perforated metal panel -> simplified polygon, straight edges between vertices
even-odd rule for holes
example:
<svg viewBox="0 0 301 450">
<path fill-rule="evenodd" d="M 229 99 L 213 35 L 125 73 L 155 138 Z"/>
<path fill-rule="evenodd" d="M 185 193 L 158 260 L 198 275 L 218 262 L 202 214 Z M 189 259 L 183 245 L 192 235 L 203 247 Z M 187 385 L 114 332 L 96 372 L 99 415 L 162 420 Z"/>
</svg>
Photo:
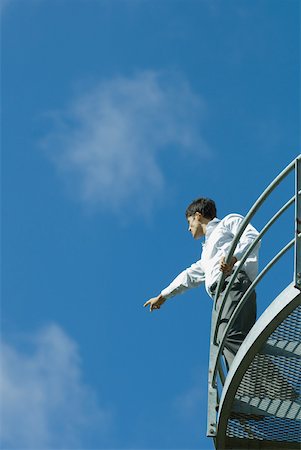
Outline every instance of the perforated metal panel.
<svg viewBox="0 0 301 450">
<path fill-rule="evenodd" d="M 286 443 L 301 443 L 301 311 L 301 306 L 299 306 L 280 324 L 270 336 L 267 342 L 262 346 L 245 373 L 237 389 L 231 413 L 228 420 L 226 434 L 228 438 L 246 439 L 251 440 L 283 442 L 283 449 Z"/>
</svg>

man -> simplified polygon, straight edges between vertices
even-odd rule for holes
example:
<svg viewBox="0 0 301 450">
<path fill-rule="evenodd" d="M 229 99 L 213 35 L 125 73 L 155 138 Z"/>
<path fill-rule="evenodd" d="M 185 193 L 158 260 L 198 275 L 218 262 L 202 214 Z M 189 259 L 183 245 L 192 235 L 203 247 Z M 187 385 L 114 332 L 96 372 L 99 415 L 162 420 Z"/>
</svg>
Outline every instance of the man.
<svg viewBox="0 0 301 450">
<path fill-rule="evenodd" d="M 190 231 L 194 239 L 205 238 L 202 247 L 201 259 L 182 272 L 157 296 L 147 301 L 143 307 L 149 306 L 151 311 L 160 309 L 166 300 L 189 289 L 197 287 L 204 282 L 208 294 L 213 298 L 222 272 L 227 276 L 223 285 L 224 290 L 235 266 L 258 236 L 257 230 L 251 225 L 247 226 L 238 243 L 230 262 L 226 264 L 226 258 L 232 242 L 241 224 L 243 217 L 237 214 L 230 214 L 221 220 L 216 217 L 216 206 L 213 200 L 206 198 L 199 198 L 191 203 L 186 210 L 186 216 Z M 217 337 L 220 341 L 224 330 L 236 306 L 257 275 L 259 243 L 245 261 L 233 284 L 223 310 Z M 229 368 L 238 349 L 256 320 L 256 295 L 254 290 L 230 329 L 225 343 L 224 354 L 226 363 Z M 217 301 L 217 308 L 221 305 L 222 298 L 222 292 Z"/>
</svg>

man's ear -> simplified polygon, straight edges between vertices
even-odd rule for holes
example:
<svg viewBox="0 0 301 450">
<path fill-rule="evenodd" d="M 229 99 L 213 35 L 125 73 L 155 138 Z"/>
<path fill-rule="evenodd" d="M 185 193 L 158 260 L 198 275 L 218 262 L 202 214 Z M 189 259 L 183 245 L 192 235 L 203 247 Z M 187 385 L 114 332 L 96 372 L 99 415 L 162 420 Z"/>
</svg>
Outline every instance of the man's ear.
<svg viewBox="0 0 301 450">
<path fill-rule="evenodd" d="M 195 216 L 199 221 L 202 221 L 203 217 L 201 213 L 197 212 L 196 211 Z"/>
</svg>

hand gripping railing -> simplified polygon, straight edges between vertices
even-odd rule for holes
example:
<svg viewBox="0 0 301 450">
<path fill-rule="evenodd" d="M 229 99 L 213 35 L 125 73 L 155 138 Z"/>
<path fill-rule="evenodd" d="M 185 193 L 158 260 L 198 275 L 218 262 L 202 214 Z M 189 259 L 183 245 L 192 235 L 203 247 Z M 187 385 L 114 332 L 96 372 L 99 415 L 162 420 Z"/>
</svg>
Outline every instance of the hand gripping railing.
<svg viewBox="0 0 301 450">
<path fill-rule="evenodd" d="M 243 307 L 259 282 L 263 277 L 280 258 L 294 245 L 294 283 L 295 287 L 301 290 L 301 203 L 300 199 L 301 189 L 301 154 L 296 159 L 289 164 L 274 180 L 266 189 L 254 204 L 242 222 L 237 234 L 234 238 L 225 262 L 229 263 L 235 251 L 237 245 L 244 231 L 257 211 L 277 186 L 295 169 L 295 194 L 267 223 L 237 265 L 227 286 L 224 291 L 222 302 L 217 311 L 217 300 L 221 292 L 225 277 L 224 273 L 221 275 L 215 295 L 212 316 L 210 350 L 208 389 L 208 406 L 207 435 L 214 437 L 216 434 L 216 421 L 218 405 L 218 377 L 223 386 L 226 376 L 222 367 L 221 359 L 226 340 L 229 330 Z M 220 342 L 217 342 L 217 334 L 223 310 L 229 293 L 237 275 L 247 258 L 268 230 L 276 221 L 294 202 L 295 204 L 295 235 L 293 239 L 278 252 L 259 274 L 245 293 L 236 308 L 227 325 L 221 338 Z"/>
</svg>

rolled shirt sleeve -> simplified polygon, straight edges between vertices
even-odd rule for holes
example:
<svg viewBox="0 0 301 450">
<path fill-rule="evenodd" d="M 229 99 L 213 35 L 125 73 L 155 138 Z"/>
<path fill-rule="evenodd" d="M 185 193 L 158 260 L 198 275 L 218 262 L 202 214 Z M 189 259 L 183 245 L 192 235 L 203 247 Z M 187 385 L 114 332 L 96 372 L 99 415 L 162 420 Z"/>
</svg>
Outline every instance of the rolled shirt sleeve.
<svg viewBox="0 0 301 450">
<path fill-rule="evenodd" d="M 176 295 L 181 294 L 188 290 L 192 288 L 198 287 L 199 285 L 205 281 L 205 274 L 202 265 L 201 260 L 194 263 L 188 268 L 181 272 L 170 284 L 170 285 L 161 291 L 161 295 L 167 299 L 171 298 Z"/>
</svg>

